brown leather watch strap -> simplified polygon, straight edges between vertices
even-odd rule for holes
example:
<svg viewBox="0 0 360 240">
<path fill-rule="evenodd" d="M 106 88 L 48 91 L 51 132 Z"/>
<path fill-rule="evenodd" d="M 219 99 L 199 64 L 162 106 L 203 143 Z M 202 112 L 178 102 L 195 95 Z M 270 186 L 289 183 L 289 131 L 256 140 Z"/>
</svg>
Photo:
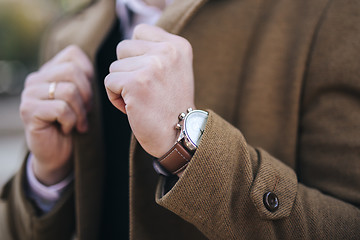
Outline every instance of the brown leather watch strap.
<svg viewBox="0 0 360 240">
<path fill-rule="evenodd" d="M 177 142 L 164 156 L 158 159 L 159 164 L 170 173 L 175 174 L 179 173 L 182 170 L 186 168 L 192 157 L 192 155 L 189 151 L 184 148 L 180 142 Z"/>
</svg>

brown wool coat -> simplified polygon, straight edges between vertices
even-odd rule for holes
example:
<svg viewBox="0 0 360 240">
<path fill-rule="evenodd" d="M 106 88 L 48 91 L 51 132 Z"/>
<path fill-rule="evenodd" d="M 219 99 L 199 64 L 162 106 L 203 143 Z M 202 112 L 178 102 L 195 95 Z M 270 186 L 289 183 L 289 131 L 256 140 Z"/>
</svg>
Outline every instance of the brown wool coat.
<svg viewBox="0 0 360 240">
<path fill-rule="evenodd" d="M 360 40 L 360 1 L 354 0 L 175 0 L 174 4 L 166 10 L 158 25 L 189 40 L 193 47 L 197 108 L 210 110 L 210 115 L 202 141 L 184 175 L 170 191 L 162 196 L 162 181 L 153 171 L 149 157 L 133 139 L 130 157 L 130 239 L 202 239 L 206 237 L 212 239 L 360 239 Z M 4 187 L 0 204 L 0 239 L 63 239 L 71 235 L 75 224 L 78 239 L 97 239 L 100 215 L 102 174 L 102 151 L 98 143 L 101 131 L 98 104 L 90 117 L 91 131 L 85 135 L 75 135 L 75 205 L 72 200 L 73 191 L 68 191 L 52 212 L 40 218 L 36 217 L 34 207 L 26 198 L 22 189 L 25 171 L 21 171 Z M 49 35 L 44 46 L 44 61 L 69 44 L 78 44 L 93 60 L 97 48 L 115 20 L 113 0 L 100 0 L 67 20 L 63 20 Z M 271 213 L 264 205 L 263 195 L 271 191 L 279 198 L 279 209 Z"/>
</svg>

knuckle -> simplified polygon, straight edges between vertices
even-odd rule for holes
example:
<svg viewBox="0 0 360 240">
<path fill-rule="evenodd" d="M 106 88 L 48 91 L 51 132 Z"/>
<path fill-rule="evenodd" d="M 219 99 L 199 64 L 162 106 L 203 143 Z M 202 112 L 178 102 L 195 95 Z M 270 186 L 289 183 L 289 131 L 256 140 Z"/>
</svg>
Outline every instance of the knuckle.
<svg viewBox="0 0 360 240">
<path fill-rule="evenodd" d="M 35 112 L 36 108 L 34 108 L 34 104 L 30 104 L 32 103 L 29 101 L 21 101 L 19 108 L 19 110 L 20 116 L 23 122 L 25 123 L 29 122 L 33 113 Z"/>
<path fill-rule="evenodd" d="M 65 69 L 65 73 L 64 74 L 68 80 L 69 81 L 75 81 L 75 80 L 79 73 L 78 74 L 78 70 L 74 63 L 70 62 L 69 61 L 66 65 Z"/>
<path fill-rule="evenodd" d="M 36 85 L 29 85 L 22 90 L 20 98 L 21 99 L 21 103 L 23 103 L 27 102 L 31 99 L 41 99 L 41 95 L 40 97 L 38 93 L 38 88 L 40 88 Z"/>
<path fill-rule="evenodd" d="M 69 111 L 69 109 L 66 103 L 62 101 L 60 101 L 58 105 L 58 108 L 59 116 L 64 116 L 68 115 Z"/>
<path fill-rule="evenodd" d="M 177 52 L 177 50 L 173 43 L 167 42 L 162 42 L 160 46 L 160 51 L 164 54 L 171 56 L 176 56 Z"/>
<path fill-rule="evenodd" d="M 128 45 L 133 41 L 129 39 L 125 39 L 121 41 L 120 41 L 117 46 L 120 47 L 124 45 Z"/>
<path fill-rule="evenodd" d="M 30 133 L 30 134 L 38 132 L 37 131 L 37 129 L 35 125 L 31 123 L 27 125 L 25 129 L 26 129 L 26 132 Z"/>
<path fill-rule="evenodd" d="M 133 82 L 136 82 L 137 86 L 139 86 L 140 89 L 146 88 L 150 85 L 151 81 L 151 77 L 155 74 L 152 73 L 155 73 L 147 68 L 145 68 L 137 73 L 135 77 L 135 81 Z"/>
<path fill-rule="evenodd" d="M 158 57 L 160 56 L 151 55 L 153 56 L 149 56 L 149 61 L 148 66 L 156 72 L 161 71 L 164 69 L 164 65 L 160 58 Z"/>
<path fill-rule="evenodd" d="M 134 36 L 138 36 L 139 33 L 141 33 L 147 29 L 147 25 L 145 24 L 138 24 L 134 29 L 133 34 Z"/>
<path fill-rule="evenodd" d="M 64 51 L 67 52 L 65 53 L 71 56 L 76 56 L 80 54 L 81 54 L 82 50 L 76 45 L 72 45 L 74 44 L 67 46 Z"/>
<path fill-rule="evenodd" d="M 76 68 L 74 64 L 75 63 L 69 62 L 68 62 L 66 67 L 66 71 L 71 74 L 75 74 L 76 72 Z"/>
<path fill-rule="evenodd" d="M 38 73 L 37 72 L 33 72 L 28 75 L 27 76 L 25 80 L 25 85 L 24 83 L 25 88 L 34 83 L 36 80 L 38 76 Z"/>
<path fill-rule="evenodd" d="M 182 50 L 182 52 L 186 54 L 188 56 L 192 56 L 192 47 L 189 41 L 184 38 L 179 37 L 179 45 Z"/>
<path fill-rule="evenodd" d="M 28 111 L 29 107 L 26 101 L 21 101 L 19 108 L 20 115 L 23 119 L 28 115 Z"/>
<path fill-rule="evenodd" d="M 111 77 L 111 73 L 107 75 L 104 79 L 104 84 L 106 88 L 109 88 L 110 86 Z"/>
<path fill-rule="evenodd" d="M 75 85 L 71 83 L 64 83 L 64 94 L 65 98 L 69 101 L 72 101 L 76 99 L 77 91 L 77 89 Z"/>
<path fill-rule="evenodd" d="M 29 87 L 26 87 L 22 90 L 21 95 L 21 103 L 25 101 L 26 101 L 27 95 L 28 97 Z"/>
<path fill-rule="evenodd" d="M 29 98 L 41 99 L 41 96 L 39 96 L 38 91 L 38 86 L 34 85 L 30 85 L 24 89 L 22 93 L 22 98 L 25 100 Z"/>
<path fill-rule="evenodd" d="M 117 65 L 118 65 L 117 61 L 116 61 L 112 63 L 111 64 L 109 67 L 109 72 L 111 73 L 117 71 L 114 69 L 117 69 Z"/>
<path fill-rule="evenodd" d="M 131 42 L 131 40 L 127 39 L 125 40 L 123 40 L 117 44 L 117 49 L 116 47 L 117 53 L 118 53 L 122 51 L 124 49 L 128 47 Z"/>
</svg>

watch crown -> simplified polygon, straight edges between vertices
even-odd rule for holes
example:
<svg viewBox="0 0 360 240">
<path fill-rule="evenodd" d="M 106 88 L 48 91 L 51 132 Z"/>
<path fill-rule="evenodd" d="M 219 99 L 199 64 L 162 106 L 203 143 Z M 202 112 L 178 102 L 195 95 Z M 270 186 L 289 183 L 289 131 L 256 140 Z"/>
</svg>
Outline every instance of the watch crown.
<svg viewBox="0 0 360 240">
<path fill-rule="evenodd" d="M 182 127 L 178 122 L 175 126 L 176 131 L 177 130 L 181 130 L 181 126 Z"/>
<path fill-rule="evenodd" d="M 181 122 L 185 117 L 185 112 L 184 114 L 183 112 L 179 114 L 178 118 Z"/>
<path fill-rule="evenodd" d="M 189 113 L 194 110 L 192 108 L 188 108 L 187 111 L 187 113 Z"/>
</svg>

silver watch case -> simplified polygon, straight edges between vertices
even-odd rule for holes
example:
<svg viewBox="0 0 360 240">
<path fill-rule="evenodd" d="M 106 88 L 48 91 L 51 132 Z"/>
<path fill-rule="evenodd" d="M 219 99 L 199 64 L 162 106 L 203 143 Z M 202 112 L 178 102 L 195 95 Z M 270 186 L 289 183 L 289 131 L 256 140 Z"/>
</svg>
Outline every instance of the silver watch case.
<svg viewBox="0 0 360 240">
<path fill-rule="evenodd" d="M 181 125 L 181 131 L 178 139 L 178 143 L 182 141 L 184 146 L 189 150 L 191 151 L 195 151 L 196 150 L 198 146 L 194 140 L 192 139 L 191 138 L 187 130 L 188 130 L 189 124 L 192 124 L 188 122 L 194 114 L 196 114 L 201 117 L 202 124 L 206 124 L 208 116 L 208 112 L 201 110 L 193 110 L 190 108 L 189 108 L 183 122 L 183 125 Z M 202 135 L 202 133 L 200 137 L 197 141 L 199 143 L 201 139 Z"/>
</svg>

